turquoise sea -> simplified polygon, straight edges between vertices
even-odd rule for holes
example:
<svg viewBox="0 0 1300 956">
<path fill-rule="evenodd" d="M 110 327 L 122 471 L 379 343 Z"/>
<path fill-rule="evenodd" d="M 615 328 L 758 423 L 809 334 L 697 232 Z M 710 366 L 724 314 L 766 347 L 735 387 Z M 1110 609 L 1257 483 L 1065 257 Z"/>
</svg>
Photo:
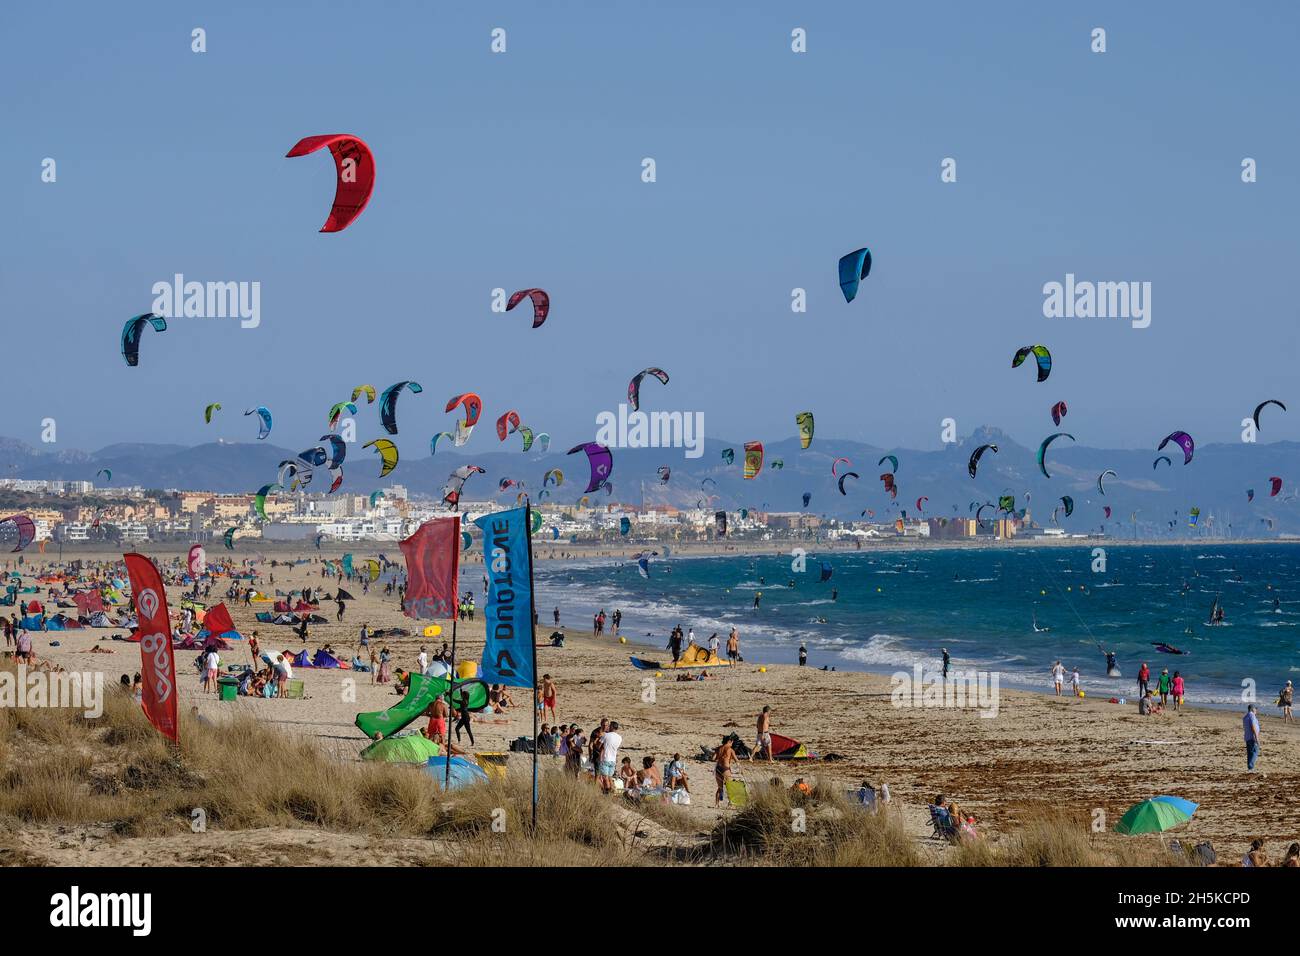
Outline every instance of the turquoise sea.
<svg viewBox="0 0 1300 956">
<path fill-rule="evenodd" d="M 1094 569 L 1093 547 L 1008 547 L 807 554 L 805 571 L 793 571 L 790 556 L 658 557 L 643 578 L 634 563 L 608 560 L 538 566 L 539 634 L 549 633 L 552 608 L 560 606 L 563 624 L 587 629 L 597 610 L 623 610 L 623 633 L 631 642 L 663 646 L 672 626 L 693 627 L 701 644 L 716 630 L 722 640 L 733 625 L 740 630 L 743 654 L 749 662 L 793 662 L 806 641 L 810 666 L 890 672 L 915 666 L 939 667 L 941 648 L 949 649 L 954 666 L 1000 672 L 1003 684 L 1048 690 L 1053 661 L 1079 668 L 1089 696 L 1133 696 L 1139 664 L 1182 672 L 1191 704 L 1236 704 L 1241 698 L 1243 680 L 1255 680 L 1262 701 L 1300 672 L 1300 547 L 1292 545 L 1239 545 L 1206 543 L 1172 546 L 1107 546 L 1104 571 Z M 1122 678 L 1108 678 L 1100 647 L 1116 651 Z M 1216 598 L 1225 610 L 1222 625 L 1207 625 Z M 1188 653 L 1163 653 L 1154 646 L 1159 641 Z M 830 580 L 819 582 L 823 560 L 831 567 Z M 628 650 L 651 658 L 665 656 L 640 647 Z"/>
</svg>

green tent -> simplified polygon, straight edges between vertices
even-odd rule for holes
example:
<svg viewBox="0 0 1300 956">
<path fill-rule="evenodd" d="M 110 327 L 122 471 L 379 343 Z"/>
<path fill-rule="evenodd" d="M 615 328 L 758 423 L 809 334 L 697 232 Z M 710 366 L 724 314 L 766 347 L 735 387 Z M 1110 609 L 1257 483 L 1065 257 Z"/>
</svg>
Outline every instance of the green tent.
<svg viewBox="0 0 1300 956">
<path fill-rule="evenodd" d="M 401 736 L 384 739 L 371 744 L 362 751 L 360 755 L 363 760 L 375 761 L 426 764 L 429 758 L 439 755 L 439 745 L 419 734 Z"/>
<path fill-rule="evenodd" d="M 1160 799 L 1147 799 L 1131 807 L 1114 827 L 1115 831 L 1124 834 L 1142 834 L 1162 832 L 1184 823 L 1191 819 L 1191 815 L 1182 806 Z"/>
</svg>

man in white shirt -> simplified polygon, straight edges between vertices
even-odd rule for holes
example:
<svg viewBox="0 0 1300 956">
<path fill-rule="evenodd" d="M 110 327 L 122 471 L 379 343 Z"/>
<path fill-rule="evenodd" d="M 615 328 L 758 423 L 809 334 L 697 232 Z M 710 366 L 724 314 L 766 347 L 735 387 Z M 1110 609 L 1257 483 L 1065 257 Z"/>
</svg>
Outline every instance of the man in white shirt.
<svg viewBox="0 0 1300 956">
<path fill-rule="evenodd" d="M 711 658 L 713 657 L 717 657 L 719 646 L 719 640 L 715 631 L 709 639 L 708 646 Z"/>
<path fill-rule="evenodd" d="M 618 751 L 621 746 L 623 738 L 619 732 L 620 726 L 616 721 L 611 723 L 609 729 L 602 737 L 599 764 L 597 768 L 598 781 L 603 793 L 610 793 L 613 788 L 613 779 L 617 771 L 618 761 Z"/>
<path fill-rule="evenodd" d="M 696 641 L 695 633 L 693 627 L 688 629 L 688 645 L 695 645 Z"/>
</svg>

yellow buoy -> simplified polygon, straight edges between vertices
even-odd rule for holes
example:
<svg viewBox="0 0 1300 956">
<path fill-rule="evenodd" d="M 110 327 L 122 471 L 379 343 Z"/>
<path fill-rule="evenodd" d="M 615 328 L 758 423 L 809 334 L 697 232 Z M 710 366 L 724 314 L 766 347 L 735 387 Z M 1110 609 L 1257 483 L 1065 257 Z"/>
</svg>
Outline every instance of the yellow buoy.
<svg viewBox="0 0 1300 956">
<path fill-rule="evenodd" d="M 658 678 L 662 678 L 663 676 L 662 672 L 656 672 L 655 677 Z"/>
<path fill-rule="evenodd" d="M 627 642 L 626 638 L 624 637 L 620 637 L 618 641 L 622 644 L 626 644 Z"/>
<path fill-rule="evenodd" d="M 766 673 L 767 669 L 764 665 L 759 667 L 759 672 L 762 673 Z"/>
</svg>

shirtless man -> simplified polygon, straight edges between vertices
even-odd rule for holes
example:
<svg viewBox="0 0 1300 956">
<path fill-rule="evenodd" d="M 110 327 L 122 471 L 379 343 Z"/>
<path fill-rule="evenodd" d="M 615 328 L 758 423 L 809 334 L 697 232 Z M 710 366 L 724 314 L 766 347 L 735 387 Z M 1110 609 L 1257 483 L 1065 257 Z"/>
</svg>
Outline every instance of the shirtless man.
<svg viewBox="0 0 1300 956">
<path fill-rule="evenodd" d="M 770 707 L 765 705 L 756 720 L 756 741 L 755 746 L 749 757 L 751 763 L 755 754 L 765 750 L 768 763 L 773 762 L 772 749 L 771 728 Z"/>
<path fill-rule="evenodd" d="M 426 738 L 444 745 L 447 739 L 447 720 L 449 709 L 444 697 L 439 695 L 427 711 L 430 718 L 426 732 Z"/>
<path fill-rule="evenodd" d="M 724 741 L 715 753 L 715 779 L 717 786 L 715 797 L 715 807 L 719 806 L 725 795 L 727 783 L 736 760 L 736 756 L 729 737 Z"/>
<path fill-rule="evenodd" d="M 727 658 L 734 664 L 739 656 L 739 638 L 737 629 L 733 626 L 729 634 L 726 645 Z"/>
<path fill-rule="evenodd" d="M 545 720 L 545 710 L 549 708 L 551 715 L 553 722 L 557 717 L 555 705 L 556 701 L 556 685 L 550 674 L 544 674 L 541 688 L 542 706 L 540 717 Z"/>
</svg>

